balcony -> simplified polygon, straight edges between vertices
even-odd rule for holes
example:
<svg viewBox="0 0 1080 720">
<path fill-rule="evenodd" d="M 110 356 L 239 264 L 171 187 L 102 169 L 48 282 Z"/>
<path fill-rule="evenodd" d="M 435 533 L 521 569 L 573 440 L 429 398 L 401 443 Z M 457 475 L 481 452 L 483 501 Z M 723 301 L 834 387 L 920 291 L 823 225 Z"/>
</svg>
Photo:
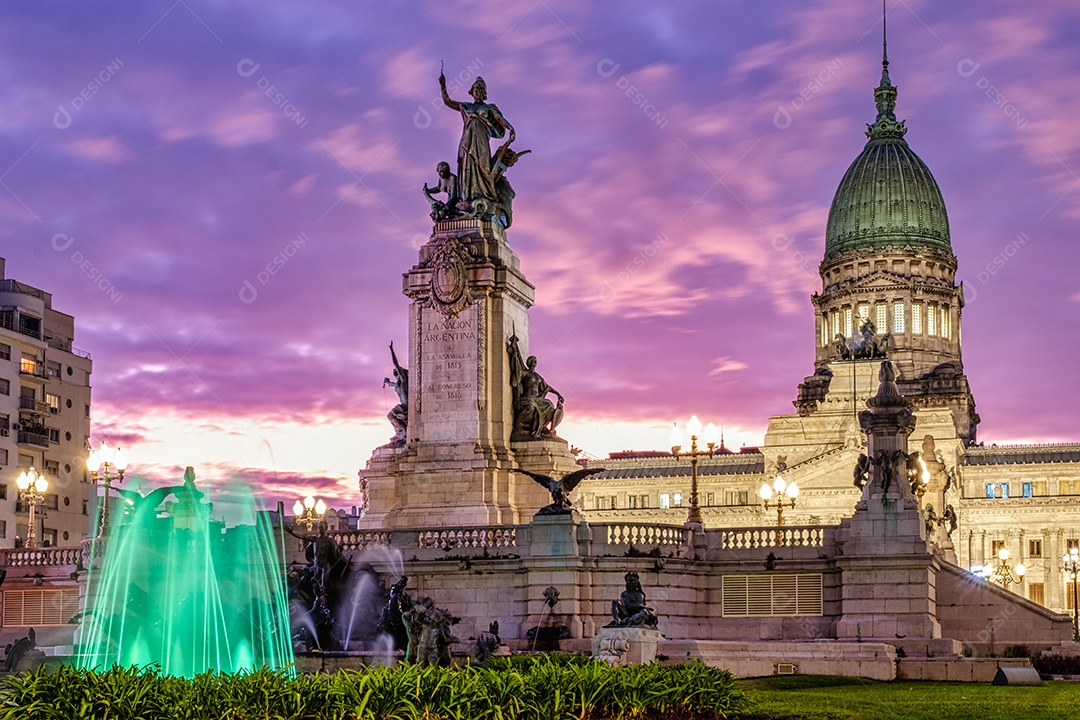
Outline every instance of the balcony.
<svg viewBox="0 0 1080 720">
<path fill-rule="evenodd" d="M 20 362 L 19 371 L 21 376 L 30 376 L 48 380 L 48 375 L 46 366 L 44 362 L 23 357 Z"/>
<path fill-rule="evenodd" d="M 43 448 L 49 448 L 49 437 L 47 433 L 42 433 L 27 431 L 19 431 L 17 437 L 18 444 L 23 445 L 30 445 Z"/>
<path fill-rule="evenodd" d="M 20 397 L 20 404 L 19 409 L 23 411 L 28 411 L 39 414 L 49 414 L 51 410 L 49 403 L 38 401 L 34 398 L 30 397 Z"/>
</svg>

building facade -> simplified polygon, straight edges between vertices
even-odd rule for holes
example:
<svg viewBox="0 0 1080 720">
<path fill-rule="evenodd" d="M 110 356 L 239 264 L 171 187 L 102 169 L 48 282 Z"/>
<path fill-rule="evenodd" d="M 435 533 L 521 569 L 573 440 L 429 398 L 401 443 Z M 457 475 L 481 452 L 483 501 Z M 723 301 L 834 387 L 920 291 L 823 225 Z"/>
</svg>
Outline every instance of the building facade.
<svg viewBox="0 0 1080 720">
<path fill-rule="evenodd" d="M 785 524 L 832 525 L 851 515 L 861 494 L 855 485 L 856 466 L 868 450 L 857 418 L 876 389 L 881 360 L 887 356 L 897 368 L 899 389 L 916 407 L 916 425 L 910 441 L 922 460 L 926 478 L 916 478 L 927 529 L 942 557 L 965 568 L 998 563 L 998 550 L 1008 548 L 1010 568 L 1023 562 L 1027 574 L 1009 589 L 1057 611 L 1073 611 L 1074 580 L 1062 571 L 1062 554 L 1080 544 L 1080 444 L 984 447 L 976 441 L 979 418 L 962 362 L 963 287 L 955 282 L 956 266 L 944 198 L 929 168 L 906 143 L 907 126 L 895 116 L 896 89 L 892 84 L 886 59 L 874 98 L 878 115 L 867 127 L 867 143 L 843 175 L 829 211 L 821 270 L 822 290 L 811 297 L 815 318 L 815 368 L 797 389 L 794 414 L 771 417 L 763 446 L 732 453 L 725 448 L 698 464 L 698 501 L 706 527 L 777 525 L 778 512 L 764 507 L 757 489 L 779 475 L 801 488 L 794 507 L 784 509 Z M 606 471 L 584 483 L 579 503 L 587 517 L 602 521 L 629 519 L 654 522 L 685 522 L 691 493 L 691 461 L 664 453 L 628 452 L 603 460 Z"/>
<path fill-rule="evenodd" d="M 32 467 L 47 478 L 48 489 L 42 503 L 35 508 L 35 534 L 39 545 L 74 545 L 86 536 L 93 501 L 85 467 L 89 439 L 92 365 L 90 355 L 73 347 L 75 318 L 52 308 L 52 294 L 5 277 L 5 261 L 0 257 L 0 547 L 13 547 L 26 540 L 28 513 L 16 487 L 16 478 Z"/>
</svg>

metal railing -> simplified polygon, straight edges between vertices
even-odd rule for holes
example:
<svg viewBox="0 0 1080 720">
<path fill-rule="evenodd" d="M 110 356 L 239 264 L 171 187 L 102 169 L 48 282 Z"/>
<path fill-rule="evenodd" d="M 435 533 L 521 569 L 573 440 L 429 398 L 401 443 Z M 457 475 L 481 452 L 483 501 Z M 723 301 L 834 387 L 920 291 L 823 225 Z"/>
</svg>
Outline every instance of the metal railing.
<svg viewBox="0 0 1080 720">
<path fill-rule="evenodd" d="M 19 431 L 17 438 L 18 444 L 29 444 L 45 448 L 49 448 L 49 436 L 46 434 L 41 434 L 33 432 Z"/>
</svg>

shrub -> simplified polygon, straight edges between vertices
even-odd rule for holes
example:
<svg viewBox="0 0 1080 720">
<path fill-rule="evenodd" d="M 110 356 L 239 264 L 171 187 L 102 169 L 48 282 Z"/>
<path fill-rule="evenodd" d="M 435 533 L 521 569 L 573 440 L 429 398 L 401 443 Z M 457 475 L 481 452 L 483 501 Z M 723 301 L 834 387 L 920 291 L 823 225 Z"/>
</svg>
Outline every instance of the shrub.
<svg viewBox="0 0 1080 720">
<path fill-rule="evenodd" d="M 1032 658 L 1032 652 L 1028 646 L 1020 644 L 1008 645 L 1002 652 L 1001 657 L 1006 658 Z"/>
</svg>

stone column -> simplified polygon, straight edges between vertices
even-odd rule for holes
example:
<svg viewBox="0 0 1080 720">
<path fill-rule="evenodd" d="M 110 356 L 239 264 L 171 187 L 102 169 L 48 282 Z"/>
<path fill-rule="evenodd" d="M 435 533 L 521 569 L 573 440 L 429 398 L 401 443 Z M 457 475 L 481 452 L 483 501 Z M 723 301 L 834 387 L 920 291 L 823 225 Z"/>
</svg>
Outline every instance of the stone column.
<svg viewBox="0 0 1080 720">
<path fill-rule="evenodd" d="M 1048 607 L 1064 610 L 1067 604 L 1064 597 L 1064 581 L 1061 563 L 1061 559 L 1064 552 L 1064 530 L 1060 528 L 1050 528 L 1045 531 L 1048 555 L 1044 551 L 1044 556 L 1048 557 L 1048 571 L 1047 585 L 1044 589 L 1046 602 Z"/>
</svg>

